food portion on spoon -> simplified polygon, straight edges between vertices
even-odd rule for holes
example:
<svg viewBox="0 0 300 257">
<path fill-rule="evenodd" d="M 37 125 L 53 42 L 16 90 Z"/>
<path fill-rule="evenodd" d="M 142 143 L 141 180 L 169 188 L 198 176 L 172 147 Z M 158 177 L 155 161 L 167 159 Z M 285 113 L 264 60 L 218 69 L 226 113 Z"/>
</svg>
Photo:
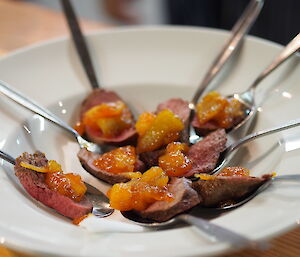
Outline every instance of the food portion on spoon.
<svg viewBox="0 0 300 257">
<path fill-rule="evenodd" d="M 78 20 L 71 3 L 69 0 L 61 0 L 61 2 L 67 23 L 69 27 L 76 50 L 91 86 L 93 90 L 92 91 L 83 102 L 81 106 L 79 121 L 75 126 L 75 128 L 81 136 L 86 136 L 87 139 L 97 144 L 110 143 L 123 145 L 130 142 L 130 140 L 134 140 L 136 134 L 134 128 L 133 116 L 125 102 L 121 99 L 117 93 L 101 88 L 97 78 L 87 44 L 80 28 Z"/>
<path fill-rule="evenodd" d="M 199 135 L 202 136 L 221 128 L 226 129 L 227 132 L 240 123 L 248 114 L 248 110 L 245 105 L 238 100 L 234 98 L 227 98 L 215 91 L 211 91 L 203 97 L 196 107 L 196 114 L 192 122 L 192 126 L 196 129 Z"/>
<path fill-rule="evenodd" d="M 107 143 L 112 143 L 122 145 L 132 142 L 137 137 L 133 125 L 133 117 L 126 105 L 115 92 L 100 89 L 100 87 L 92 61 L 87 44 L 79 25 L 78 19 L 69 0 L 60 0 L 70 32 L 77 52 L 88 79 L 93 90 L 83 103 L 81 108 L 80 121 L 75 127 L 79 134 L 86 136 L 88 140 L 98 144 Z M 200 87 L 203 88 L 211 81 L 224 65 L 236 51 L 247 33 L 255 21 L 263 6 L 263 1 L 259 0 L 252 0 L 247 7 L 232 29 L 230 38 L 226 42 L 221 51 L 214 61 L 211 68 L 207 73 L 203 82 Z"/>
<path fill-rule="evenodd" d="M 227 168 L 216 176 L 210 175 L 201 175 L 199 180 L 193 182 L 186 178 L 170 177 L 159 167 L 153 167 L 145 172 L 140 178 L 136 178 L 126 183 L 119 183 L 112 186 L 108 193 L 109 200 L 112 207 L 121 211 L 131 211 L 142 218 L 148 219 L 160 222 L 167 221 L 176 215 L 186 211 L 197 205 L 207 207 L 217 206 L 231 203 L 235 200 L 241 199 L 254 191 L 264 183 L 268 181 L 272 176 L 272 174 L 266 174 L 260 178 L 256 177 L 251 177 L 247 171 L 240 167 L 235 167 Z"/>
<path fill-rule="evenodd" d="M 245 197 L 253 192 L 263 184 L 272 178 L 273 174 L 266 174 L 260 177 L 256 177 L 250 176 L 250 170 L 240 167 L 225 167 L 221 172 L 216 175 L 202 174 L 198 174 L 194 176 L 199 178 L 199 181 L 194 181 L 192 185 L 193 189 L 197 191 L 200 196 L 202 200 L 201 205 L 205 207 L 222 207 L 229 206 L 245 198 Z"/>
<path fill-rule="evenodd" d="M 80 176 L 73 173 L 64 174 L 59 164 L 55 161 L 51 160 L 49 161 L 43 153 L 37 151 L 34 154 L 24 153 L 16 159 L 14 168 L 15 174 L 26 191 L 35 199 L 47 206 L 55 210 L 59 213 L 69 218 L 74 219 L 79 218 L 91 212 L 93 207 L 91 202 L 86 198 L 85 194 L 87 189 Z"/>
<path fill-rule="evenodd" d="M 74 127 L 81 136 L 86 136 L 87 139 L 98 144 L 108 143 L 120 145 L 131 143 L 135 143 L 136 135 L 133 116 L 128 107 L 125 103 L 115 92 L 102 89 L 95 89 L 82 103 L 80 111 L 80 120 Z"/>
<path fill-rule="evenodd" d="M 38 201 L 54 210 L 60 214 L 73 220 L 74 223 L 91 213 L 98 217 L 106 217 L 113 213 L 113 209 L 109 208 L 107 199 L 104 194 L 92 186 L 84 182 L 80 176 L 80 175 L 73 173 L 65 173 L 63 172 L 60 164 L 53 160 L 48 160 L 44 154 L 38 151 L 32 154 L 26 152 L 17 158 L 15 159 L 9 155 L 1 151 L 0 152 L 0 158 L 1 158 L 14 165 L 15 175 L 29 195 Z"/>
<path fill-rule="evenodd" d="M 209 172 L 215 168 L 219 160 L 221 152 L 225 150 L 226 140 L 226 135 L 224 130 L 217 130 L 204 138 L 203 140 L 190 147 L 183 143 L 174 140 L 158 150 L 137 154 L 139 148 L 132 146 L 119 147 L 101 155 L 102 154 L 93 153 L 84 148 L 79 151 L 78 157 L 83 167 L 90 173 L 96 177 L 110 184 L 129 181 L 132 178 L 140 177 L 142 172 L 154 166 L 158 166 L 164 170 L 169 177 L 190 177 L 197 173 Z M 150 146 L 158 145 L 158 140 L 156 140 Z M 143 161 L 139 160 L 143 157 Z"/>
<path fill-rule="evenodd" d="M 198 99 L 194 97 L 194 103 L 188 107 L 192 109 L 189 115 L 190 129 L 188 133 L 189 137 L 188 141 L 193 144 L 201 139 L 201 136 L 220 128 L 224 128 L 229 132 L 231 137 L 236 140 L 236 135 L 241 136 L 245 135 L 256 113 L 259 105 L 255 100 L 255 94 L 257 86 L 271 73 L 292 56 L 300 49 L 300 32 L 296 37 L 292 39 L 273 61 L 263 70 L 246 91 L 226 96 L 222 96 L 218 93 L 213 91 L 205 95 L 199 103 L 197 103 Z M 195 135 L 194 128 L 199 132 L 200 136 Z M 238 129 L 244 129 L 243 133 L 238 133 Z"/>
</svg>

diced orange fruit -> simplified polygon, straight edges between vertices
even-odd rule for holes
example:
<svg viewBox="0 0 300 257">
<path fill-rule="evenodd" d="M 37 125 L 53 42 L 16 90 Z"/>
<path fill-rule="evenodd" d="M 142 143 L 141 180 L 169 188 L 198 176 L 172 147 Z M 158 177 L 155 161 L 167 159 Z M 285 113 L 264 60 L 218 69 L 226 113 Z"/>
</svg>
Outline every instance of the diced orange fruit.
<svg viewBox="0 0 300 257">
<path fill-rule="evenodd" d="M 110 200 L 110 206 L 115 209 L 117 209 L 123 211 L 127 211 L 132 209 L 132 198 L 131 185 L 127 183 L 117 183 L 119 184 L 114 184 L 107 194 Z"/>
<path fill-rule="evenodd" d="M 30 164 L 25 162 L 21 162 L 20 165 L 21 166 L 28 169 L 32 169 L 31 170 L 43 173 L 60 172 L 62 171 L 61 165 L 56 162 L 57 161 L 51 160 L 49 162 L 48 160 L 48 165 L 46 166 L 41 167 L 33 165 Z"/>
<path fill-rule="evenodd" d="M 181 131 L 183 130 L 184 126 L 182 122 L 174 113 L 169 110 L 164 110 L 157 114 L 157 115 L 152 123 L 143 135 L 138 137 L 137 151 L 140 153 L 149 151 L 153 151 L 171 142 L 178 140 Z"/>
<path fill-rule="evenodd" d="M 184 143 L 178 142 L 173 142 L 169 144 L 168 144 L 166 148 L 166 152 L 170 153 L 173 152 L 180 151 L 184 153 L 187 153 L 189 149 L 188 145 Z"/>
<path fill-rule="evenodd" d="M 108 192 L 108 196 L 110 200 L 110 206 L 115 209 L 122 211 L 137 210 L 145 210 L 148 206 L 156 201 L 163 200 L 169 201 L 173 200 L 173 196 L 169 193 L 167 188 L 168 178 L 162 169 L 158 167 L 153 167 L 145 172 L 140 178 L 136 178 L 126 183 L 121 183 L 113 185 L 111 189 Z"/>
<path fill-rule="evenodd" d="M 60 194 L 61 194 L 70 198 L 77 202 L 81 201 L 81 200 L 85 193 L 87 189 L 85 185 L 82 181 L 80 176 L 72 173 L 67 174 L 59 173 L 61 172 L 58 172 L 54 173 L 46 173 L 45 182 L 51 190 L 56 191 Z"/>
<path fill-rule="evenodd" d="M 202 125 L 212 120 L 218 127 L 227 129 L 233 126 L 235 118 L 238 117 L 243 116 L 242 107 L 241 103 L 237 99 L 233 99 L 229 100 L 225 98 L 218 93 L 214 91 L 212 91 L 205 96 L 198 104 L 196 108 L 198 120 L 201 126 Z"/>
<path fill-rule="evenodd" d="M 130 127 L 130 124 L 124 122 L 119 118 L 113 117 L 115 118 L 106 118 L 98 119 L 96 122 L 98 129 L 100 129 L 103 136 L 108 137 L 113 137 L 118 135 L 125 129 Z"/>
<path fill-rule="evenodd" d="M 129 178 L 130 179 L 139 178 L 143 175 L 142 174 L 141 172 L 125 172 L 121 174 Z"/>
<path fill-rule="evenodd" d="M 175 142 L 168 144 L 168 145 L 166 149 L 166 154 L 163 155 L 159 157 L 159 166 L 166 172 L 168 176 L 176 176 L 176 177 L 185 175 L 186 173 L 192 169 L 192 164 L 191 160 L 183 153 L 188 151 L 188 146 L 185 144 L 180 143 L 176 142 Z"/>
<path fill-rule="evenodd" d="M 203 173 L 201 174 L 196 174 L 193 176 L 198 177 L 203 180 L 212 180 L 219 176 L 250 176 L 250 172 L 248 169 L 240 167 L 227 167 L 222 170 L 221 171 L 221 172 L 216 175 L 211 175 Z"/>
<path fill-rule="evenodd" d="M 233 99 L 229 101 L 228 102 L 228 103 L 223 110 L 218 113 L 214 118 L 214 119 L 219 127 L 224 128 L 226 129 L 231 127 L 233 125 L 234 121 L 235 118 L 243 115 L 243 113 L 241 109 L 241 104 L 237 99 Z"/>
<path fill-rule="evenodd" d="M 144 182 L 149 184 L 150 185 L 155 186 L 162 187 L 166 186 L 169 180 L 168 176 L 165 173 L 160 167 L 154 166 L 155 167 L 151 167 L 150 169 L 143 173 L 142 178 L 141 176 L 140 182 Z"/>
<path fill-rule="evenodd" d="M 249 176 L 250 174 L 250 170 L 246 169 L 247 168 L 237 167 L 227 167 L 223 169 L 218 175 L 219 176 Z"/>
<path fill-rule="evenodd" d="M 96 131 L 100 130 L 104 137 L 111 137 L 116 136 L 124 130 L 132 125 L 133 120 L 130 112 L 127 106 L 121 101 L 105 103 L 93 107 L 86 112 L 83 116 L 82 123 L 84 126 Z"/>
<path fill-rule="evenodd" d="M 72 223 L 75 225 L 79 225 L 82 221 L 91 215 L 93 214 L 87 214 L 83 216 L 78 218 L 73 219 Z"/>
<path fill-rule="evenodd" d="M 204 124 L 216 116 L 220 111 L 224 109 L 227 103 L 227 100 L 218 93 L 216 91 L 212 91 L 205 96 L 204 97 L 197 105 L 197 108 L 196 106 L 198 120 L 200 124 Z"/>
<path fill-rule="evenodd" d="M 140 135 L 138 136 L 143 136 L 153 123 L 155 119 L 156 115 L 152 113 L 148 112 L 144 112 L 139 116 L 138 120 L 135 125 L 137 133 Z"/>
<path fill-rule="evenodd" d="M 126 147 L 122 147 L 115 149 L 100 156 L 100 158 L 94 161 L 94 165 L 105 171 L 116 174 L 126 172 L 126 173 L 135 171 L 134 170 L 136 161 L 136 155 L 135 148 L 132 146 L 124 146 Z"/>
<path fill-rule="evenodd" d="M 194 176 L 200 178 L 202 180 L 212 180 L 216 178 L 216 176 L 215 175 L 211 175 L 203 173 L 199 174 L 195 174 Z"/>
</svg>

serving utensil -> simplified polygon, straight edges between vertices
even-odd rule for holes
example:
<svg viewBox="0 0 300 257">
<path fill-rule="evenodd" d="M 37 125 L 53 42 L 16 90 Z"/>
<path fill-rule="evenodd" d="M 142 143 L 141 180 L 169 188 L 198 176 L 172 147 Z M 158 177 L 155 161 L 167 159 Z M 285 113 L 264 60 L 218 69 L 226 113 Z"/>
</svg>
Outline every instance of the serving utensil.
<svg viewBox="0 0 300 257">
<path fill-rule="evenodd" d="M 153 222 L 148 220 L 147 222 L 136 215 L 132 215 L 132 212 L 122 212 L 123 216 L 131 221 L 135 224 L 151 229 L 159 229 L 169 227 L 178 223 L 183 222 L 191 225 L 196 227 L 201 231 L 210 236 L 213 241 L 217 240 L 223 242 L 229 243 L 236 248 L 240 248 L 247 247 L 258 249 L 268 249 L 268 243 L 263 241 L 258 242 L 250 239 L 243 235 L 239 233 L 218 225 L 199 217 L 197 217 L 187 214 L 182 214 L 178 215 L 167 221 L 163 222 Z"/>
<path fill-rule="evenodd" d="M 15 89 L 13 89 L 10 85 L 3 81 L 0 81 L 0 92 L 2 93 L 15 102 L 20 105 L 24 107 L 34 113 L 37 114 L 62 128 L 74 137 L 77 141 L 81 149 L 82 148 L 86 148 L 89 152 L 101 153 L 103 152 L 100 146 L 94 143 L 88 141 L 81 137 L 78 132 L 57 116 L 51 112 L 47 109 L 41 106 L 34 101 L 23 95 Z"/>
<path fill-rule="evenodd" d="M 79 25 L 78 19 L 77 18 L 70 1 L 68 0 L 61 0 L 61 4 L 63 8 L 66 20 L 71 33 L 74 44 L 81 62 L 91 86 L 94 89 L 100 88 L 100 84 L 98 82 L 97 78 L 92 62 L 88 48 L 85 40 Z"/>
<path fill-rule="evenodd" d="M 194 109 L 197 102 L 202 93 L 219 72 L 225 64 L 236 51 L 241 43 L 243 38 L 252 26 L 262 8 L 264 1 L 262 0 L 251 0 L 244 12 L 232 29 L 232 35 L 226 43 L 219 54 L 213 62 L 211 67 L 206 74 L 202 82 L 198 88 L 194 96 L 190 105 L 191 110 L 190 121 L 192 120 Z M 96 89 L 100 87 L 94 69 L 88 48 L 84 37 L 79 25 L 78 19 L 69 0 L 61 0 L 61 4 L 63 8 L 65 16 L 74 44 L 83 67 L 93 89 Z M 186 123 L 186 131 L 190 125 Z M 197 137 L 194 131 L 194 136 L 189 139 Z"/>
<path fill-rule="evenodd" d="M 296 119 L 294 120 L 293 120 L 275 127 L 270 128 L 256 132 L 255 132 L 244 137 L 227 146 L 225 150 L 221 153 L 221 155 L 219 159 L 219 163 L 217 165 L 211 172 L 207 172 L 210 174 L 215 174 L 223 168 L 227 164 L 230 159 L 231 155 L 239 148 L 243 145 L 249 142 L 259 138 L 262 137 L 288 129 L 299 126 L 300 124 L 300 119 Z"/>
<path fill-rule="evenodd" d="M 241 93 L 237 93 L 226 97 L 228 99 L 237 99 L 241 103 L 245 113 L 245 118 L 227 133 L 228 136 L 232 142 L 239 139 L 240 137 L 245 135 L 256 113 L 259 106 L 255 101 L 255 91 L 260 82 L 262 81 L 271 73 L 288 59 L 296 52 L 300 49 L 300 32 L 280 53 L 271 63 L 269 66 L 266 67 L 254 81 L 247 90 Z M 190 122 L 190 127 L 189 142 L 194 145 L 197 142 L 201 139 L 196 133 L 194 129 Z"/>
<path fill-rule="evenodd" d="M 262 192 L 268 188 L 273 182 L 278 181 L 292 181 L 299 180 L 300 182 L 300 174 L 291 174 L 293 175 L 288 175 L 274 176 L 265 182 L 253 192 L 245 198 L 233 204 L 221 207 L 210 207 L 207 209 L 222 210 L 228 210 L 236 208 L 244 204 L 249 201 Z"/>
<path fill-rule="evenodd" d="M 110 208 L 109 205 L 109 200 L 104 193 L 103 193 L 91 185 L 85 182 L 84 182 L 87 188 L 87 191 L 85 195 L 87 199 L 91 202 L 93 206 L 92 213 L 94 215 L 101 218 L 106 217 L 110 215 L 114 212 L 114 209 Z M 0 158 L 12 164 L 13 165 L 15 165 L 15 158 L 14 158 L 8 154 L 0 150 Z"/>
<path fill-rule="evenodd" d="M 199 99 L 203 94 L 206 89 L 210 84 L 216 77 L 224 66 L 237 50 L 242 42 L 242 41 L 252 26 L 260 12 L 263 6 L 264 2 L 263 0 L 252 0 L 248 5 L 242 15 L 233 27 L 231 31 L 231 36 L 225 44 L 221 50 L 221 51 L 214 60 L 211 65 L 197 89 L 190 103 L 189 102 L 190 113 L 188 121 L 185 125 L 185 130 L 184 134 L 186 138 L 184 139 L 191 144 L 193 144 L 200 140 L 200 138 L 196 133 L 191 123 L 195 115 L 195 110 L 197 103 Z"/>
</svg>

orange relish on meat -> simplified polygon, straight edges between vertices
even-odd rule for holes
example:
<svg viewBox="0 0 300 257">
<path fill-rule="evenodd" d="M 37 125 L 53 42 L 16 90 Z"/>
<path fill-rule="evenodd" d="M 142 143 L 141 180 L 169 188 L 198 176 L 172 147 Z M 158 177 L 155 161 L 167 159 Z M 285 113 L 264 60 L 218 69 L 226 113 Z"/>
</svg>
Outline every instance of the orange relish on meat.
<svg viewBox="0 0 300 257">
<path fill-rule="evenodd" d="M 138 120 L 136 124 L 136 129 L 139 136 L 137 146 L 137 152 L 139 153 L 157 150 L 157 149 L 179 139 L 180 133 L 183 130 L 184 126 L 183 122 L 171 111 L 166 109 L 160 112 L 156 115 L 151 113 L 144 113 L 140 115 Z"/>
<path fill-rule="evenodd" d="M 187 152 L 189 148 L 186 144 L 178 142 L 173 142 L 169 144 L 168 144 L 166 148 L 166 153 L 163 155 L 159 157 L 159 166 L 166 172 L 168 176 L 175 177 L 183 176 L 192 169 L 192 163 L 190 159 L 184 154 L 187 153 Z"/>
<path fill-rule="evenodd" d="M 49 160 L 47 166 L 42 167 L 36 166 L 25 162 L 21 162 L 20 165 L 21 166 L 28 169 L 45 174 L 45 182 L 50 189 L 57 192 L 62 195 L 66 196 L 77 202 L 81 201 L 87 189 L 84 183 L 79 175 L 71 173 L 64 174 L 61 168 L 60 164 L 53 160 Z"/>
<path fill-rule="evenodd" d="M 104 103 L 95 106 L 86 111 L 83 115 L 82 120 L 75 125 L 74 128 L 80 135 L 84 135 L 86 128 L 96 132 L 100 132 L 103 137 L 110 138 L 117 136 L 125 130 L 129 128 L 133 125 L 133 118 L 128 107 L 126 106 L 124 102 L 120 101 Z"/>
<path fill-rule="evenodd" d="M 204 125 L 208 122 L 212 122 L 220 128 L 228 129 L 234 126 L 235 119 L 243 116 L 243 113 L 241 103 L 236 99 L 232 99 L 228 100 L 217 92 L 213 91 L 203 97 L 203 99 L 197 104 L 196 109 L 198 121 L 200 125 Z"/>
<path fill-rule="evenodd" d="M 107 194 L 110 200 L 110 206 L 115 209 L 122 211 L 136 210 L 139 211 L 144 210 L 150 205 L 156 201 L 172 201 L 173 199 L 172 194 L 168 190 L 167 186 L 169 179 L 163 170 L 159 167 L 152 167 L 139 178 L 136 178 L 126 183 L 122 183 L 114 184 L 110 189 Z"/>
</svg>

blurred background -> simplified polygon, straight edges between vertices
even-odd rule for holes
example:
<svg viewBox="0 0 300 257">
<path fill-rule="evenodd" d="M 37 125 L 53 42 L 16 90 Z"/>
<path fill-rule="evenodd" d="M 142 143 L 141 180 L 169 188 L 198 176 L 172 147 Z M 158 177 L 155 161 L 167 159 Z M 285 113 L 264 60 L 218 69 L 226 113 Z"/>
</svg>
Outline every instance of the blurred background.
<svg viewBox="0 0 300 257">
<path fill-rule="evenodd" d="M 79 15 L 86 18 L 96 20 L 105 23 L 118 25 L 135 24 L 164 24 L 189 25 L 212 27 L 226 29 L 230 30 L 250 0 L 150 0 L 72 0 Z M 251 31 L 252 34 L 283 44 L 285 44 L 300 31 L 300 0 L 266 0 L 265 5 L 259 18 Z M 58 10 L 60 10 L 60 6 L 59 1 L 53 0 L 28 0 L 28 1 Z"/>
<path fill-rule="evenodd" d="M 83 0 L 72 0 L 78 14 L 83 18 L 104 24 L 117 25 L 139 24 L 146 25 L 167 24 L 200 26 L 220 28 L 230 30 L 233 25 L 249 2 L 249 0 Z M 300 0 L 265 0 L 264 8 L 250 32 L 251 34 L 274 41 L 281 44 L 285 44 L 300 31 Z M 16 2 L 24 1 L 57 11 L 61 10 L 60 4 L 59 0 L 0 0 Z"/>
</svg>

